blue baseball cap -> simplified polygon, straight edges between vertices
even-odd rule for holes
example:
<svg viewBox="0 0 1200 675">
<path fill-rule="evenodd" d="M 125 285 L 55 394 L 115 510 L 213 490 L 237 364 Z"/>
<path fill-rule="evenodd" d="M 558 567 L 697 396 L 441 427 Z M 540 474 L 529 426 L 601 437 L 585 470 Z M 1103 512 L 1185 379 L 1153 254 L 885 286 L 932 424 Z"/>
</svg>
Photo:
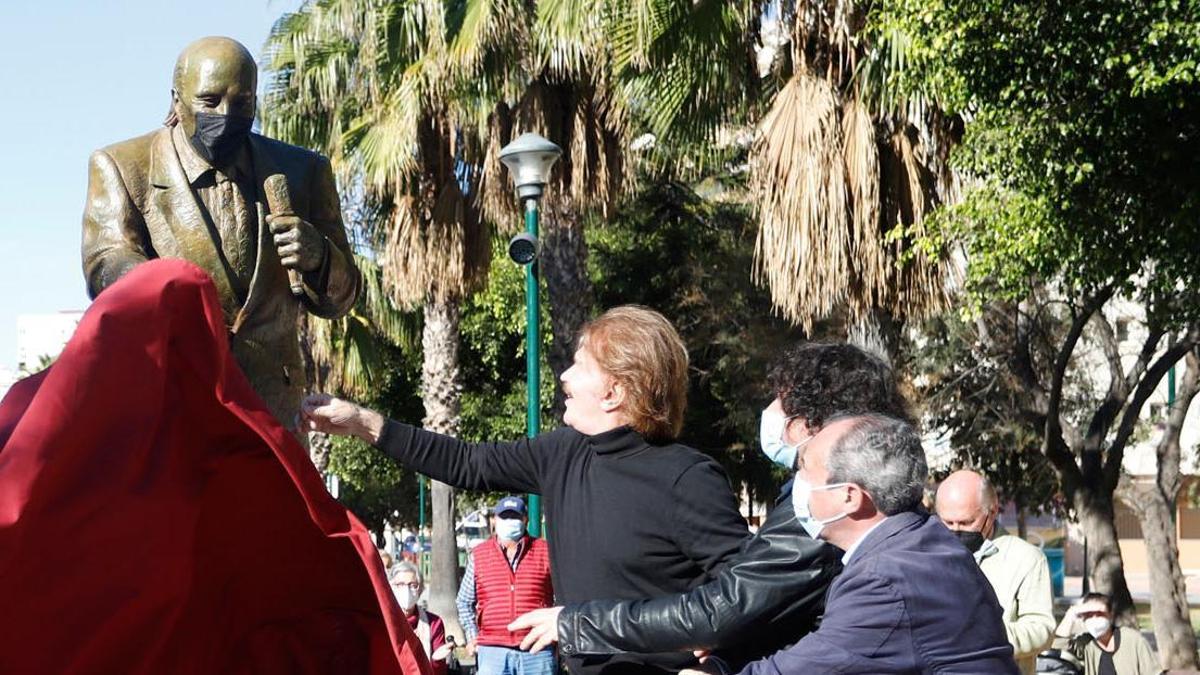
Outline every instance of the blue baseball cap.
<svg viewBox="0 0 1200 675">
<path fill-rule="evenodd" d="M 526 516 L 527 512 L 524 500 L 516 496 L 507 496 L 499 501 L 493 509 L 493 513 L 498 516 L 506 512 L 513 512 L 517 513 L 521 516 Z"/>
</svg>

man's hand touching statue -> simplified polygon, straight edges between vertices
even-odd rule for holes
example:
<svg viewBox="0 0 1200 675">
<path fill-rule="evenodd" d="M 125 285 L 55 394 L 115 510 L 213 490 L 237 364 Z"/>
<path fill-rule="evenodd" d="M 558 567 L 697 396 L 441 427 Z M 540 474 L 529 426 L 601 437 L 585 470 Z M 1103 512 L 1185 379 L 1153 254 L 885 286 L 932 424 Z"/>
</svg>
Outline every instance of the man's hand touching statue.
<svg viewBox="0 0 1200 675">
<path fill-rule="evenodd" d="M 313 431 L 330 434 L 358 437 L 369 443 L 377 443 L 381 435 L 386 419 L 380 413 L 326 394 L 319 393 L 306 396 L 301 403 L 301 428 L 305 431 Z"/>
</svg>

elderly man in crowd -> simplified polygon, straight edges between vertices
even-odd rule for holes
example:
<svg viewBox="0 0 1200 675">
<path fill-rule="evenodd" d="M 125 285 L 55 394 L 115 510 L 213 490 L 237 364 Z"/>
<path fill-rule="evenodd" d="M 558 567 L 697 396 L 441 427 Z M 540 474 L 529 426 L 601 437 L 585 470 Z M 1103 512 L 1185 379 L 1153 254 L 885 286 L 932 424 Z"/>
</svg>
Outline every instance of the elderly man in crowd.
<svg viewBox="0 0 1200 675">
<path fill-rule="evenodd" d="M 792 647 L 749 665 L 743 675 L 820 672 L 887 674 L 927 672 L 952 673 L 1018 673 L 995 596 L 971 556 L 941 523 L 920 508 L 927 467 L 919 436 L 907 422 L 875 414 L 836 419 L 814 437 L 798 460 L 799 468 L 792 494 L 796 518 L 808 533 L 843 550 L 844 571 L 831 585 L 821 626 Z M 707 672 L 719 672 L 722 664 L 709 661 Z"/>
<path fill-rule="evenodd" d="M 1061 649 L 1069 649 L 1084 664 L 1084 675 L 1156 675 L 1164 671 L 1149 644 L 1137 628 L 1114 626 L 1111 599 L 1102 593 L 1089 593 L 1067 611 L 1062 621 L 1055 630 L 1054 647 Z"/>
<path fill-rule="evenodd" d="M 423 578 L 417 566 L 407 561 L 402 561 L 393 566 L 389 576 L 389 580 L 398 603 L 403 611 L 410 627 L 417 636 L 430 662 L 433 675 L 446 675 L 448 671 L 447 659 L 452 649 L 447 643 L 443 618 L 417 605 L 424 590 Z"/>
<path fill-rule="evenodd" d="M 1036 658 L 1038 653 L 1049 646 L 1055 626 L 1048 563 L 1040 549 L 1015 536 L 996 536 L 996 524 L 1000 508 L 995 489 L 983 476 L 973 471 L 964 470 L 953 473 L 940 484 L 936 498 L 936 511 L 939 518 L 975 557 L 992 587 L 1003 610 L 1003 620 L 1009 641 L 1013 646 L 1016 659 L 1023 675 L 1033 675 L 1036 671 Z"/>
</svg>

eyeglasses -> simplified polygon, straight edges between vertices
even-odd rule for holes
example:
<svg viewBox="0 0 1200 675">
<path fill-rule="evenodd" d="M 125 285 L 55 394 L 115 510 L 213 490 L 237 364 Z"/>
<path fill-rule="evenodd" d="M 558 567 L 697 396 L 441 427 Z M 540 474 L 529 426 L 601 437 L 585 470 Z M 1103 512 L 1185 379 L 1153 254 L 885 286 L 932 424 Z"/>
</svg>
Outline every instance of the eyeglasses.
<svg viewBox="0 0 1200 675">
<path fill-rule="evenodd" d="M 398 588 L 406 586 L 410 589 L 414 591 L 418 591 L 421 586 L 419 582 L 414 581 L 406 584 L 397 582 L 392 584 L 393 586 Z"/>
</svg>

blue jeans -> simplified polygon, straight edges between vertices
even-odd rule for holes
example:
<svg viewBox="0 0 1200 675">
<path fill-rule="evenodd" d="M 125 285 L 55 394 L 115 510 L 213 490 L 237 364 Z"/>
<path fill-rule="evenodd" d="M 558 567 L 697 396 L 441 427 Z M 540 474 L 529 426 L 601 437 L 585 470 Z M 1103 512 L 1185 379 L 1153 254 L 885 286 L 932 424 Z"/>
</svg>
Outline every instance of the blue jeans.
<svg viewBox="0 0 1200 675">
<path fill-rule="evenodd" d="M 477 649 L 476 657 L 477 675 L 556 675 L 556 666 L 554 652 L 551 647 L 535 653 L 530 653 L 513 648 L 480 645 Z"/>
</svg>

